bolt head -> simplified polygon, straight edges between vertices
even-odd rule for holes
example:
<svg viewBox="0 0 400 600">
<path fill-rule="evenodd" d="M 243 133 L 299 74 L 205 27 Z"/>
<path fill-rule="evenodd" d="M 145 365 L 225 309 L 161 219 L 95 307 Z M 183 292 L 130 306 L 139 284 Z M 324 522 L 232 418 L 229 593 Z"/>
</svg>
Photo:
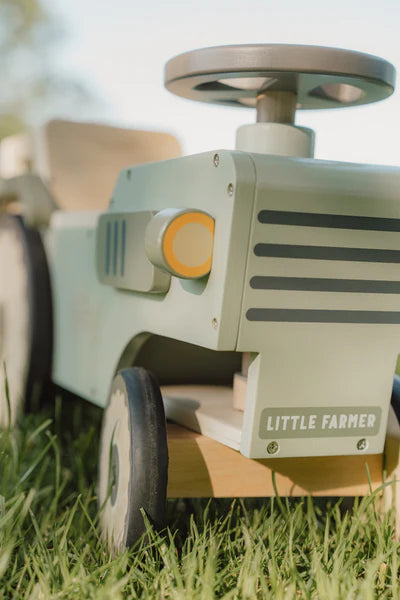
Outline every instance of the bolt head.
<svg viewBox="0 0 400 600">
<path fill-rule="evenodd" d="M 368 445 L 368 443 L 366 439 L 364 437 L 357 442 L 357 448 L 359 451 L 363 451 L 367 449 Z"/>
<path fill-rule="evenodd" d="M 218 154 L 214 154 L 213 161 L 214 166 L 217 167 L 219 166 L 219 156 Z"/>
<path fill-rule="evenodd" d="M 212 326 L 214 330 L 215 328 L 215 331 L 218 327 L 218 320 L 215 318 L 213 318 L 212 321 Z"/>
<path fill-rule="evenodd" d="M 234 187 L 232 183 L 230 183 L 227 188 L 228 195 L 231 196 L 232 196 L 234 191 Z"/>
<path fill-rule="evenodd" d="M 278 442 L 274 441 L 273 441 L 268 444 L 267 449 L 268 454 L 275 454 L 277 453 L 279 449 L 279 445 Z"/>
</svg>

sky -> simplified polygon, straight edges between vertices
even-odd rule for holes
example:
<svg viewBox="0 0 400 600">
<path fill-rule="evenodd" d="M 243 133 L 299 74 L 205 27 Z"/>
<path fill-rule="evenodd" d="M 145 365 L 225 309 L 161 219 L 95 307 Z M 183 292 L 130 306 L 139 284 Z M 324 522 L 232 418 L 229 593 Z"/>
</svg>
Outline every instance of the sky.
<svg viewBox="0 0 400 600">
<path fill-rule="evenodd" d="M 185 154 L 234 147 L 236 129 L 241 125 L 255 122 L 254 110 L 211 105 L 178 98 L 163 88 L 163 69 L 167 60 L 180 53 L 207 46 L 249 43 L 275 43 L 308 44 L 345 48 L 370 53 L 390 61 L 400 73 L 400 0 L 337 0 L 331 3 L 324 0 L 197 0 L 170 0 L 43 0 L 63 25 L 65 35 L 58 45 L 53 58 L 60 72 L 79 77 L 101 101 L 90 113 L 91 120 L 140 129 L 166 131 L 178 136 Z M 316 158 L 400 166 L 400 75 L 399 89 L 388 99 L 377 104 L 345 109 L 297 112 L 296 124 L 313 128 L 316 133 Z"/>
</svg>

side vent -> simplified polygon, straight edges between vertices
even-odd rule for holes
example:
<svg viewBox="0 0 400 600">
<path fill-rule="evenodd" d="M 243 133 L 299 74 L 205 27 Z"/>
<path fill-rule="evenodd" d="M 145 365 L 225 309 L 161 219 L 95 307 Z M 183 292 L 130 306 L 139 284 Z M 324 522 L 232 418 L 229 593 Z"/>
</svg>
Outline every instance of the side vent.
<svg viewBox="0 0 400 600">
<path fill-rule="evenodd" d="M 170 283 L 170 276 L 153 265 L 147 257 L 144 244 L 144 234 L 148 223 L 154 213 L 150 211 L 127 213 L 104 213 L 99 219 L 97 229 L 97 238 L 96 257 L 98 278 L 103 283 L 111 286 L 138 292 L 157 293 L 164 293 L 168 291 Z"/>
</svg>

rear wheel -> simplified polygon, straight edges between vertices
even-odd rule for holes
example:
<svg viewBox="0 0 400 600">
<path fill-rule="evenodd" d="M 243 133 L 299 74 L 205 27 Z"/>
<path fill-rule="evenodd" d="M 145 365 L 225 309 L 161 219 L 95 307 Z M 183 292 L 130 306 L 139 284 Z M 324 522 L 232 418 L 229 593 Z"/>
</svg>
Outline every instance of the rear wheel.
<svg viewBox="0 0 400 600">
<path fill-rule="evenodd" d="M 45 254 L 39 231 L 26 228 L 21 217 L 16 215 L 3 215 L 0 220 L 0 426 L 14 425 L 27 402 L 28 407 L 36 404 L 47 388 L 50 378 L 52 343 L 52 314 L 50 282 Z"/>
<path fill-rule="evenodd" d="M 168 470 L 168 451 L 164 410 L 160 390 L 152 375 L 143 368 L 128 368 L 120 371 L 114 378 L 103 418 L 99 462 L 99 503 L 101 511 L 101 526 L 103 538 L 112 548 L 121 549 L 133 545 L 145 531 L 145 524 L 141 510 L 157 529 L 164 528 L 166 519 L 166 497 Z"/>
</svg>

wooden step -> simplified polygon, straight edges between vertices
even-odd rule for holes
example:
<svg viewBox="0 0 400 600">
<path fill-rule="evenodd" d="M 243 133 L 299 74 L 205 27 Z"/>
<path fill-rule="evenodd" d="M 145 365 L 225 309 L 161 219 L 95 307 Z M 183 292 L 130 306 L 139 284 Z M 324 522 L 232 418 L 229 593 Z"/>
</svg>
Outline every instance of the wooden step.
<svg viewBox="0 0 400 600">
<path fill-rule="evenodd" d="M 399 440 L 388 440 L 386 455 L 290 458 L 254 460 L 246 458 L 237 451 L 205 436 L 170 422 L 168 426 L 169 467 L 168 498 L 199 497 L 266 497 L 275 495 L 272 473 L 275 472 L 277 490 L 280 496 L 301 496 L 310 494 L 316 496 L 349 496 L 364 495 L 370 493 L 370 483 L 374 490 L 383 483 L 384 461 L 388 480 L 396 475 L 399 453 Z M 369 484 L 368 478 L 368 469 L 370 478 Z"/>
</svg>

